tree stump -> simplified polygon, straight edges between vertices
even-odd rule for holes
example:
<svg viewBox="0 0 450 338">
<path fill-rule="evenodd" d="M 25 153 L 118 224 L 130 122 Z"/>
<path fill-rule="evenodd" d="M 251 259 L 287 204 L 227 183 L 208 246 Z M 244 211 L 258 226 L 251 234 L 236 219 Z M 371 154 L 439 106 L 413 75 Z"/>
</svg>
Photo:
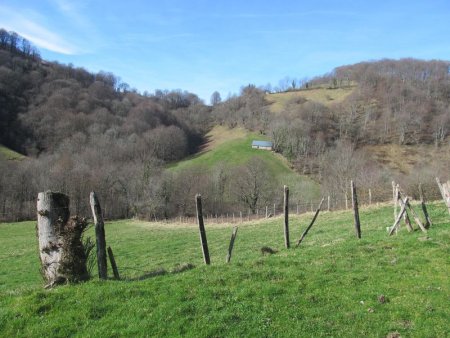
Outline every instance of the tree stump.
<svg viewBox="0 0 450 338">
<path fill-rule="evenodd" d="M 41 270 L 43 277 L 46 282 L 48 287 L 66 282 L 74 282 L 83 281 L 89 279 L 89 274 L 87 270 L 86 263 L 87 258 L 85 252 L 81 239 L 83 232 L 87 226 L 86 220 L 75 216 L 70 218 L 69 203 L 69 197 L 61 193 L 46 191 L 38 194 L 37 205 L 37 234 L 39 245 L 39 253 L 41 264 Z"/>
</svg>

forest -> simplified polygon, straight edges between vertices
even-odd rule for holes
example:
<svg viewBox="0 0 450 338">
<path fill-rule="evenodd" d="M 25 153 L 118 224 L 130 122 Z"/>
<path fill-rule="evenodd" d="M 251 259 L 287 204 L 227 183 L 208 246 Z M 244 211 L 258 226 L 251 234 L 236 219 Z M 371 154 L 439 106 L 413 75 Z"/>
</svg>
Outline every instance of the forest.
<svg viewBox="0 0 450 338">
<path fill-rule="evenodd" d="M 92 73 L 85 69 L 43 60 L 35 47 L 15 33 L 0 29 L 0 144 L 27 156 L 23 161 L 0 161 L 0 220 L 16 220 L 34 218 L 37 192 L 47 189 L 64 192 L 70 196 L 73 213 L 88 214 L 86 199 L 92 189 L 102 196 L 106 217 L 111 219 L 137 217 L 145 219 L 155 216 L 166 218 L 193 213 L 193 187 L 209 198 L 204 207 L 210 213 L 227 212 L 227 205 L 241 203 L 248 208 L 244 196 L 233 188 L 245 184 L 237 181 L 246 175 L 251 179 L 257 176 L 265 202 L 275 199 L 272 188 L 275 183 L 264 178 L 264 163 L 253 162 L 238 168 L 215 167 L 211 170 L 191 169 L 174 173 L 166 169 L 167 165 L 196 153 L 204 142 L 206 133 L 214 126 L 242 127 L 270 138 L 274 144 L 274 150 L 283 155 L 298 173 L 311 176 L 319 184 L 323 193 L 338 197 L 346 193 L 349 180 L 353 179 L 362 187 L 385 187 L 394 178 L 415 193 L 418 183 L 422 183 L 433 194 L 435 189 L 432 183 L 436 175 L 448 175 L 450 156 L 448 152 L 450 127 L 450 61 L 408 59 L 371 61 L 336 68 L 331 73 L 301 82 L 292 81 L 280 91 L 304 91 L 321 87 L 331 89 L 355 87 L 344 101 L 326 105 L 298 98 L 287 104 L 282 113 L 272 113 L 268 99 L 271 89 L 250 84 L 243 87 L 238 95 L 231 96 L 222 101 L 217 92 L 212 95 L 210 104 L 206 104 L 195 94 L 180 90 L 158 90 L 141 93 L 109 72 Z M 385 167 L 371 157 L 367 147 L 381 145 L 424 146 L 442 149 L 442 155 L 436 162 L 418 161 L 412 173 L 400 173 Z"/>
</svg>

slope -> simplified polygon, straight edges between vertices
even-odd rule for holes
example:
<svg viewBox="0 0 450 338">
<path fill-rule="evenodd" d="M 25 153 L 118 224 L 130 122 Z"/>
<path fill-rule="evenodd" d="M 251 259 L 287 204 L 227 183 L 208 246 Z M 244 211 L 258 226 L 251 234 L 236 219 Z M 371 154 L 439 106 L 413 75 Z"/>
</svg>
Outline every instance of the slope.
<svg viewBox="0 0 450 338">
<path fill-rule="evenodd" d="M 10 149 L 2 145 L 0 145 L 0 161 L 8 160 L 12 161 L 15 160 L 17 161 L 22 160 L 26 157 L 25 156 Z"/>
<path fill-rule="evenodd" d="M 291 103 L 296 103 L 296 100 L 315 102 L 328 106 L 334 103 L 339 103 L 343 101 L 352 93 L 356 86 L 352 86 L 335 88 L 329 88 L 326 86 L 316 88 L 306 89 L 270 94 L 266 94 L 266 100 L 271 103 L 270 110 L 274 113 L 281 113 L 286 110 L 286 106 Z"/>
<path fill-rule="evenodd" d="M 283 249 L 283 219 L 279 218 L 241 224 L 230 264 L 224 264 L 231 226 L 206 224 L 212 266 L 202 264 L 197 227 L 178 224 L 150 223 L 132 220 L 106 223 L 107 242 L 113 248 L 123 280 L 103 282 L 95 281 L 44 291 L 39 275 L 34 222 L 0 224 L 0 236 L 3 240 L 0 249 L 0 336 L 38 337 L 43 336 L 224 336 L 384 337 L 388 336 L 445 337 L 449 329 L 448 317 L 450 313 L 447 302 L 450 294 L 448 250 L 450 241 L 450 225 L 446 208 L 441 204 L 430 204 L 429 210 L 434 223 L 426 235 L 418 231 L 409 234 L 403 227 L 397 236 L 388 237 L 384 228 L 392 224 L 392 207 L 362 208 L 361 213 L 363 237 L 359 241 L 354 236 L 352 214 L 344 211 L 321 214 L 299 249 Z M 298 239 L 313 215 L 291 216 L 291 240 Z M 173 270 L 174 266 L 185 262 L 193 263 L 195 268 L 181 273 Z M 265 245 L 278 249 L 278 253 L 271 256 L 261 256 L 260 248 Z M 87 234 L 93 235 L 93 228 Z"/>
<path fill-rule="evenodd" d="M 266 136 L 250 132 L 242 128 L 236 128 L 232 129 L 222 126 L 215 126 L 206 136 L 207 141 L 199 153 L 185 160 L 169 165 L 169 169 L 175 172 L 195 166 L 203 166 L 207 168 L 211 168 L 222 163 L 226 163 L 232 166 L 238 166 L 244 164 L 249 161 L 252 157 L 256 157 L 264 161 L 268 168 L 270 176 L 275 180 L 290 186 L 291 190 L 302 187 L 304 189 L 306 183 L 310 189 L 309 193 L 311 198 L 316 198 L 319 193 L 319 188 L 317 184 L 309 178 L 298 174 L 290 168 L 288 161 L 281 155 L 271 151 L 252 149 L 251 144 L 253 140 L 269 140 Z"/>
</svg>

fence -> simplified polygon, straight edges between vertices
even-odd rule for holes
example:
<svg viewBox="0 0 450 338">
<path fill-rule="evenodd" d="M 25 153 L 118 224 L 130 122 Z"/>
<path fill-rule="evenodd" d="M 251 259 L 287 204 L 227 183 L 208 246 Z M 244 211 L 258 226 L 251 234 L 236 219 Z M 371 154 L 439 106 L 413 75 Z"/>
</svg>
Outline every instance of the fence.
<svg viewBox="0 0 450 338">
<path fill-rule="evenodd" d="M 212 231 L 215 235 L 210 237 L 206 236 L 201 196 L 197 194 L 196 199 L 196 209 L 197 213 L 195 220 L 198 225 L 200 234 L 202 251 L 205 265 L 210 263 L 209 250 L 209 246 L 225 251 L 225 247 L 227 242 L 224 238 L 224 234 L 223 230 L 229 229 L 231 224 L 229 224 L 225 227 L 209 227 L 208 232 Z M 396 231 L 398 225 L 402 218 L 405 220 L 408 230 L 412 230 L 411 222 L 408 218 L 407 210 L 422 231 L 427 232 L 426 228 L 431 225 L 428 218 L 425 204 L 422 202 L 422 208 L 427 224 L 423 224 L 409 202 L 408 198 L 398 185 L 393 184 L 394 191 L 390 192 L 391 202 L 395 200 L 395 205 L 398 203 L 401 208 L 399 213 L 395 215 L 396 219 L 394 224 L 389 230 L 390 235 Z M 103 226 L 102 214 L 99 204 L 91 197 L 91 205 L 96 229 L 98 262 L 99 266 L 99 273 L 101 278 L 105 279 L 104 269 L 101 265 L 105 266 L 106 253 L 105 250 L 105 232 L 101 230 Z M 178 250 L 195 250 L 198 254 L 198 244 L 193 246 L 193 243 L 198 243 L 198 236 L 193 235 L 193 231 L 185 232 L 182 226 L 170 235 L 173 236 L 179 236 L 179 242 L 173 243 L 173 248 L 168 250 L 171 254 Z M 276 221 L 284 231 L 285 246 L 289 249 L 290 243 L 289 236 L 290 232 L 289 225 L 289 214 L 290 206 L 295 205 L 296 207 L 298 203 L 289 203 L 289 190 L 285 185 L 284 190 L 284 202 L 283 207 L 284 223 Z M 299 246 L 313 225 L 319 214 L 320 210 L 328 210 L 329 203 L 331 212 L 331 200 L 328 204 L 328 198 L 323 198 L 318 205 L 313 207 L 316 211 L 305 231 L 299 236 L 300 238 L 296 245 Z M 355 223 L 356 237 L 361 238 L 361 231 L 359 223 L 358 200 L 353 182 L 351 182 L 351 204 L 355 218 Z M 246 241 L 252 244 L 253 252 L 255 247 L 260 247 L 261 253 L 271 253 L 275 250 L 267 245 L 275 242 L 280 244 L 279 238 L 275 239 L 270 236 L 264 237 L 263 235 L 264 242 L 252 240 Z M 233 245 L 237 235 L 237 227 L 234 227 L 228 247 L 228 252 L 226 261 L 229 262 L 232 256 Z M 450 183 L 439 185 L 450 212 L 450 196 L 449 187 Z M 252 228 L 257 229 L 260 233 L 260 228 L 257 224 L 252 227 L 246 227 L 240 236 L 249 236 Z M 108 255 L 111 261 L 111 265 L 115 267 L 115 262 L 111 248 L 108 248 Z M 251 216 L 249 212 L 248 217 L 263 217 L 256 213 Z M 237 221 L 235 216 L 234 222 L 244 222 L 244 216 Z M 114 272 L 115 277 L 119 278 L 117 267 Z M 129 266 L 124 269 L 138 269 L 138 267 L 131 267 Z M 300 213 L 300 207 L 292 213 Z M 45 216 L 40 210 L 38 210 L 38 215 Z M 173 270 L 188 268 L 180 266 Z M 186 257 L 192 257 L 191 251 Z M 273 209 L 277 212 L 277 204 Z M 216 236 L 219 232 L 220 228 L 220 236 Z M 157 273 L 156 270 L 150 273 Z M 184 227 L 192 229 L 193 227 Z M 95 206 L 96 202 L 99 206 Z M 209 242 L 206 238 L 210 238 Z"/>
</svg>

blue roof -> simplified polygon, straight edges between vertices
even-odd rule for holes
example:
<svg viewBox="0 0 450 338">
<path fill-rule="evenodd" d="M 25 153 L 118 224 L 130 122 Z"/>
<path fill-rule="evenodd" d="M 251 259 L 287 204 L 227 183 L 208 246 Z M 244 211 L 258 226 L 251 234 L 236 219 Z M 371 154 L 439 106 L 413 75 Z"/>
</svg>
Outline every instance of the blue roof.
<svg viewBox="0 0 450 338">
<path fill-rule="evenodd" d="M 268 147 L 272 147 L 273 146 L 272 142 L 268 141 L 259 141 L 255 140 L 252 142 L 252 146 Z"/>
</svg>

